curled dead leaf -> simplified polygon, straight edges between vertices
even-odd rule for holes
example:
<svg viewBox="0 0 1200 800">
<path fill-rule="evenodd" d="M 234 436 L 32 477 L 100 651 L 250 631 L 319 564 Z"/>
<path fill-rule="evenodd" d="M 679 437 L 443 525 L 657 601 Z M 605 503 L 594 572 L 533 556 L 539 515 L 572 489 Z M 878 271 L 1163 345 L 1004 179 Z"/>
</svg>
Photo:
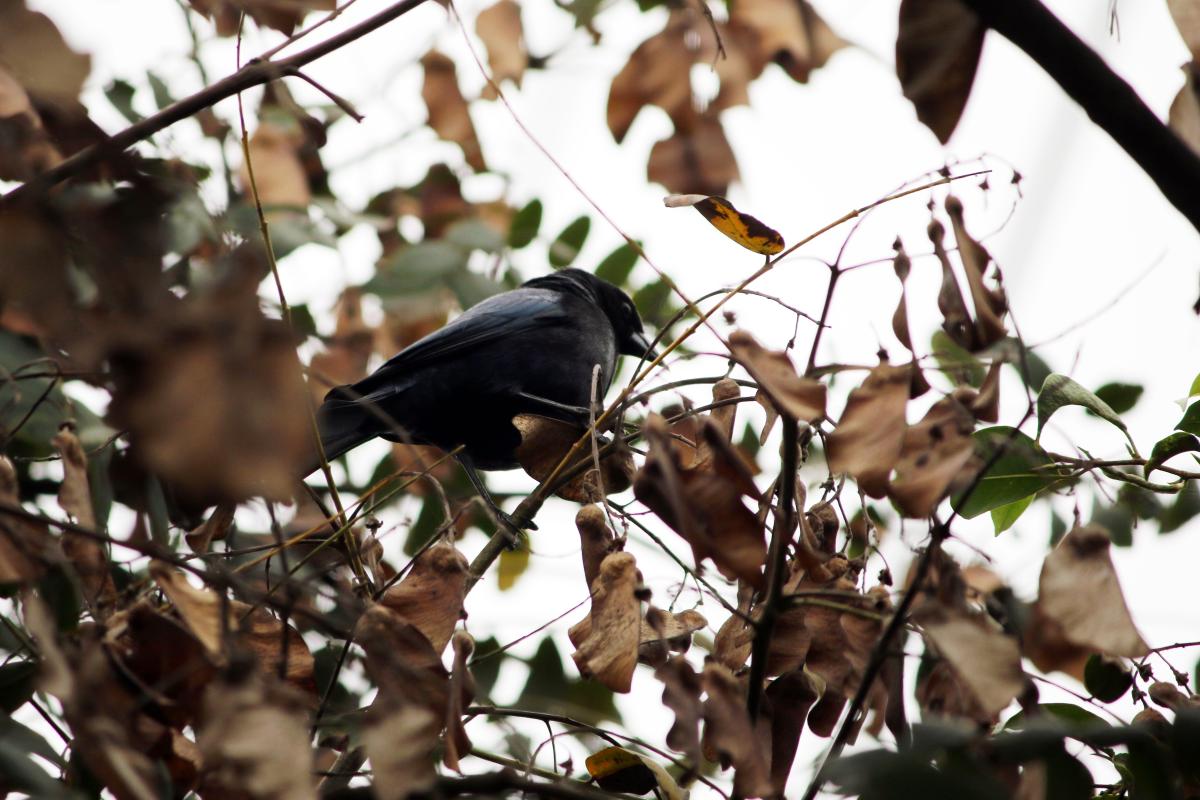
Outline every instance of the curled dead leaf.
<svg viewBox="0 0 1200 800">
<path fill-rule="evenodd" d="M 836 34 L 805 0 L 739 0 L 730 10 L 729 27 L 735 30 L 741 29 L 751 33 L 753 60 L 757 68 L 753 73 L 756 78 L 766 63 L 776 63 L 797 82 L 806 83 L 812 71 L 825 65 L 831 56 L 849 43 Z"/>
<path fill-rule="evenodd" d="M 888 489 L 888 494 L 905 517 L 928 518 L 947 494 L 957 488 L 963 488 L 973 477 L 974 471 L 968 468 L 975 451 L 971 433 L 974 428 L 974 416 L 954 397 L 945 397 L 932 406 L 921 421 L 905 430 L 900 457 L 895 466 L 895 476 Z"/>
<path fill-rule="evenodd" d="M 731 354 L 751 375 L 770 399 L 779 412 L 811 424 L 825 417 L 826 386 L 816 380 L 799 376 L 785 351 L 770 351 L 765 349 L 747 332 L 739 330 L 733 332 L 729 338 Z"/>
<path fill-rule="evenodd" d="M 50 535 L 47 524 L 31 522 L 5 513 L 0 508 L 0 583 L 24 584 L 37 580 L 44 572 L 45 564 L 63 560 L 63 555 Z M 19 507 L 20 503 L 17 475 L 14 465 L 6 456 L 0 455 L 0 506 Z"/>
<path fill-rule="evenodd" d="M 87 470 L 87 456 L 79 439 L 70 427 L 64 425 L 54 437 L 53 444 L 62 457 L 64 476 L 58 495 L 59 506 L 82 527 L 95 532 L 96 522 Z M 62 540 L 63 552 L 72 563 L 82 582 L 87 602 L 100 617 L 105 616 L 116 595 L 116 589 L 110 573 L 107 553 L 101 541 L 70 531 L 64 533 Z"/>
<path fill-rule="evenodd" d="M 585 431 L 576 425 L 532 414 L 520 414 L 513 418 L 512 423 L 522 437 L 515 455 L 526 473 L 540 481 L 548 476 Z M 626 490 L 631 484 L 635 468 L 629 448 L 618 446 L 600 459 L 604 491 L 609 494 Z M 576 502 L 595 502 L 600 500 L 589 472 L 585 472 L 555 491 L 558 496 Z"/>
<path fill-rule="evenodd" d="M 469 573 L 469 564 L 464 555 L 448 542 L 442 541 L 429 548 L 417 558 L 408 574 L 397 584 L 386 591 L 379 601 L 379 605 L 415 627 L 428 639 L 435 652 L 441 653 L 449 642 L 458 622 L 464 615 L 463 605 L 466 592 L 466 580 Z"/>
<path fill-rule="evenodd" d="M 741 797 L 770 797 L 774 790 L 766 757 L 747 712 L 744 686 L 726 668 L 714 663 L 705 664 L 702 676 L 702 684 L 707 695 L 703 705 L 704 728 L 702 741 L 705 752 L 717 755 L 724 766 L 732 765 L 735 771 L 733 791 Z"/>
<path fill-rule="evenodd" d="M 692 634 L 706 627 L 708 623 L 704 616 L 694 609 L 685 610 L 677 614 L 651 606 L 642 621 L 639 633 L 639 651 L 638 660 L 642 663 L 657 667 L 665 663 L 672 652 L 686 653 L 691 646 Z"/>
<path fill-rule="evenodd" d="M 514 0 L 500 0 L 479 13 L 475 25 L 475 30 L 485 47 L 492 79 L 497 84 L 510 79 L 518 88 L 530 60 L 524 44 L 520 5 Z M 496 93 L 490 84 L 484 87 L 482 95 L 485 99 L 495 99 Z"/>
<path fill-rule="evenodd" d="M 588 618 L 571 629 L 570 638 L 577 648 L 572 657 L 583 676 L 593 678 L 615 692 L 627 693 L 630 689 L 638 651 L 640 619 L 637 590 L 640 580 L 634 556 L 618 551 L 606 557 L 601 565 L 600 573 L 592 587 L 591 609 Z"/>
<path fill-rule="evenodd" d="M 647 166 L 648 181 L 660 183 L 668 192 L 679 194 L 724 195 L 732 182 L 740 177 L 736 158 L 719 119 L 715 113 L 709 112 L 696 118 L 685 127 L 678 127 L 671 136 L 658 142 L 652 147 Z"/>
<path fill-rule="evenodd" d="M 310 10 L 320 10 L 333 11 L 337 0 L 188 0 L 194 9 L 214 21 L 219 36 L 233 36 L 238 33 L 243 13 L 254 19 L 257 24 L 279 31 L 287 36 L 291 35 Z"/>
<path fill-rule="evenodd" d="M 462 148 L 466 162 L 476 173 L 487 170 L 479 139 L 469 113 L 468 105 L 459 88 L 454 61 L 447 56 L 435 50 L 430 50 L 421 60 L 425 73 L 422 96 L 428 110 L 428 125 L 445 141 L 456 143 Z"/>
<path fill-rule="evenodd" d="M 986 28 L 968 7 L 953 0 L 902 0 L 899 13 L 899 26 L 895 52 L 897 76 L 904 94 L 915 106 L 918 119 L 928 127 L 942 143 L 946 143 L 956 127 L 968 99 L 978 65 Z"/>
<path fill-rule="evenodd" d="M 859 387 L 851 391 L 841 418 L 827 440 L 830 471 L 852 475 L 866 494 L 876 498 L 886 495 L 889 476 L 902 452 L 906 430 L 905 409 L 908 398 L 911 375 L 909 366 L 894 366 L 884 363 L 874 368 Z"/>
<path fill-rule="evenodd" d="M 1026 681 L 1021 665 L 1021 653 L 1016 641 L 1005 635 L 988 617 L 926 604 L 917 620 L 928 640 L 933 643 L 937 651 L 953 668 L 958 680 L 974 697 L 975 703 L 987 718 L 993 719 L 1023 691 Z"/>
<path fill-rule="evenodd" d="M 584 575 L 589 591 L 600 573 L 600 567 L 606 557 L 620 548 L 618 541 L 608 527 L 603 510 L 597 504 L 583 506 L 576 515 L 576 526 L 580 536 Z"/>
<path fill-rule="evenodd" d="M 683 656 L 674 656 L 655 670 L 655 676 L 664 686 L 662 697 L 663 704 L 674 713 L 675 718 L 665 740 L 668 747 L 687 756 L 694 767 L 701 763 L 702 752 L 700 744 L 699 727 L 702 710 L 700 699 L 702 688 L 700 677 Z"/>
</svg>

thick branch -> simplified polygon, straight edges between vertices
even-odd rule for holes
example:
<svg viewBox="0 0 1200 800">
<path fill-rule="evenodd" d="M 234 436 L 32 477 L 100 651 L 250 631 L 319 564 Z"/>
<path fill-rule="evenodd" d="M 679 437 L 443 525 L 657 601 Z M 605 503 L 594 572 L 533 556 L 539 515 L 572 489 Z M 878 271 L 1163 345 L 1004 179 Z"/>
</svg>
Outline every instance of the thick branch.
<svg viewBox="0 0 1200 800">
<path fill-rule="evenodd" d="M 51 169 L 11 191 L 0 200 L 0 205 L 34 197 L 103 160 L 202 110 L 251 87 L 267 83 L 282 76 L 298 73 L 299 68 L 326 55 L 390 22 L 422 4 L 426 0 L 402 0 L 323 42 L 280 61 L 253 60 L 237 71 L 200 91 L 119 132 L 100 144 L 84 148 Z"/>
<path fill-rule="evenodd" d="M 1052 77 L 1069 96 L 1079 104 L 1093 121 L 1114 139 L 1157 185 L 1163 195 L 1200 231 L 1200 158 L 1149 109 L 1130 85 L 1113 71 L 1100 56 L 1071 31 L 1038 0 L 962 0 L 986 25 L 1014 43 Z"/>
</svg>

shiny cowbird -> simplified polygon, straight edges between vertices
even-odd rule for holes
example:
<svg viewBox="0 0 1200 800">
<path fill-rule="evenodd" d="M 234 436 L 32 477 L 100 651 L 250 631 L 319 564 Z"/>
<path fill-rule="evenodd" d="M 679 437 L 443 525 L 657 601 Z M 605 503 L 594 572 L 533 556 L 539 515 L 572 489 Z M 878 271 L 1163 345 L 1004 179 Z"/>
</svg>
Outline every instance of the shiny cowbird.
<svg viewBox="0 0 1200 800">
<path fill-rule="evenodd" d="M 618 287 L 579 269 L 564 269 L 478 303 L 439 330 L 410 345 L 360 382 L 330 390 L 317 414 L 325 456 L 331 460 L 372 438 L 433 445 L 448 451 L 462 445 L 457 458 L 492 511 L 511 522 L 493 503 L 475 470 L 516 469 L 520 436 L 511 418 L 527 412 L 581 425 L 587 424 L 594 364 L 600 366 L 599 388 L 602 395 L 613 378 L 619 353 L 639 357 L 651 353 L 640 317 L 631 299 Z"/>
</svg>

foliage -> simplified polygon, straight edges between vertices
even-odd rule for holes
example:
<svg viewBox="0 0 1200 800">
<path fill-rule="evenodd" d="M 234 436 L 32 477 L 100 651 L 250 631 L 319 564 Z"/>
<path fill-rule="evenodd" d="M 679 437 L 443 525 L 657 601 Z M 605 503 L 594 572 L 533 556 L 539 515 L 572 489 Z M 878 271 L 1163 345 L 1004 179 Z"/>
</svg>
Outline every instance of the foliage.
<svg viewBox="0 0 1200 800">
<path fill-rule="evenodd" d="M 605 124 L 619 143 L 647 105 L 666 112 L 672 132 L 649 152 L 646 176 L 697 209 L 721 232 L 766 259 L 740 286 L 692 299 L 630 237 L 595 264 L 584 254 L 599 208 L 547 232 L 544 201 L 464 191 L 465 181 L 490 169 L 471 111 L 553 61 L 528 51 L 519 3 L 499 0 L 473 19 L 490 75 L 479 99 L 464 96 L 459 70 L 476 69 L 432 48 L 421 60 L 428 128 L 461 151 L 461 159 L 429 164 L 423 179 L 347 209 L 321 159 L 329 128 L 359 116 L 350 102 L 321 86 L 329 105 L 302 108 L 283 79 L 304 78 L 305 57 L 250 62 L 237 80 L 182 99 L 154 72 L 144 76 L 158 114 L 143 114 L 141 78 L 114 80 L 104 95 L 140 141 L 173 123 L 196 126 L 221 156 L 182 158 L 165 143 L 117 152 L 79 99 L 91 62 L 69 48 L 49 18 L 13 1 L 0 10 L 0 213 L 0 710 L 0 790 L 47 797 L 328 797 L 367 783 L 378 797 L 529 794 L 582 799 L 631 794 L 781 797 L 790 779 L 860 797 L 1200 798 L 1200 701 L 1184 671 L 1159 680 L 1150 656 L 1198 644 L 1147 642 L 1133 621 L 1111 554 L 1144 521 L 1175 532 L 1200 513 L 1200 376 L 1172 430 L 1154 442 L 1136 442 L 1125 422 L 1143 387 L 1115 381 L 1092 390 L 1050 368 L 1013 325 L 1001 272 L 973 225 L 975 199 L 1019 194 L 1019 175 L 1003 190 L 959 191 L 962 167 L 920 176 L 872 206 L 917 193 L 929 201 L 928 251 L 853 264 L 834 259 L 819 320 L 768 294 L 795 317 L 796 333 L 782 350 L 741 328 L 721 335 L 715 313 L 809 239 L 782 235 L 721 197 L 740 174 L 720 113 L 750 102 L 750 86 L 774 66 L 800 84 L 847 46 L 805 0 L 739 0 L 717 15 L 705 4 L 666 3 L 663 28 L 636 47 L 610 85 Z M 464 622 L 472 589 L 493 567 L 500 591 L 519 586 L 538 547 L 486 516 L 448 454 L 420 444 L 394 444 L 368 474 L 338 463 L 301 489 L 296 470 L 311 457 L 312 404 L 474 304 L 538 271 L 583 266 L 627 290 L 658 337 L 658 358 L 633 367 L 590 431 L 517 417 L 521 462 L 537 484 L 513 515 L 529 523 L 545 503 L 576 504 L 586 610 L 569 610 L 570 666 L 552 634 L 523 649 Z M 896 74 L 920 121 L 946 143 L 969 97 L 988 24 L 958 0 L 900 2 Z M 841 275 L 890 260 L 898 282 L 891 326 L 902 355 L 867 365 L 819 363 Z M 965 520 L 989 513 L 998 537 L 1038 506 L 1055 515 L 1035 597 L 1022 598 L 988 567 L 958 564 L 943 547 Z M 351 230 L 374 233 L 381 252 L 370 277 L 342 290 L 333 313 L 288 302 L 278 263 L 305 246 L 340 249 Z M 332 0 L 191 2 L 181 12 L 216 37 L 256 24 L 300 40 L 308 12 L 333 10 Z M 1076 405 L 1123 433 L 1125 451 L 1094 458 L 1083 435 L 1074 456 L 1051 451 L 1041 434 L 1081 413 Z M 668 731 L 624 731 L 616 696 L 650 684 L 674 718 Z M 669 557 L 711 605 L 680 610 L 638 567 L 659 554 Z M 884 535 L 903 526 L 918 547 L 902 587 L 879 554 Z M 1199 141 L 1193 66 L 1169 120 L 1184 140 Z M 794 764 L 804 734 L 831 740 L 831 756 L 812 777 Z M 603 4 L 578 0 L 558 7 L 598 41 Z M 1040 702 L 1039 685 L 1057 671 L 1080 686 L 1076 702 Z M 214 103 L 265 81 L 257 106 L 223 120 Z M 915 257 L 941 270 L 937 296 L 923 296 L 907 282 Z M 711 63 L 720 89 L 708 105 L 693 101 L 691 70 Z M 1093 501 L 1091 519 L 1065 524 L 1051 508 L 1055 497 Z M 1143 707 L 1131 723 L 1109 724 L 1110 706 L 1129 696 Z M 937 308 L 938 330 L 910 330 L 911 308 Z M 709 365 L 704 377 L 675 380 L 666 360 Z M 526 674 L 511 707 L 492 704 L 514 672 Z M 589 752 L 581 765 L 557 752 L 567 731 Z M 1197 17 L 1171 4 L 1185 38 L 1195 48 Z M 489 537 L 472 562 L 460 549 L 473 530 Z M 699 386 L 712 400 L 670 403 L 683 386 Z M 716 354 L 694 344 L 702 328 L 717 336 Z M 328 41 L 350 48 L 367 23 Z M 473 745 L 482 735 L 503 741 L 504 754 Z M 551 731 L 535 748 L 524 719 Z M 529 770 L 481 773 L 480 760 Z M 798 365 L 796 339 L 810 342 L 806 364 Z M 843 757 L 856 736 L 875 742 Z"/>
</svg>

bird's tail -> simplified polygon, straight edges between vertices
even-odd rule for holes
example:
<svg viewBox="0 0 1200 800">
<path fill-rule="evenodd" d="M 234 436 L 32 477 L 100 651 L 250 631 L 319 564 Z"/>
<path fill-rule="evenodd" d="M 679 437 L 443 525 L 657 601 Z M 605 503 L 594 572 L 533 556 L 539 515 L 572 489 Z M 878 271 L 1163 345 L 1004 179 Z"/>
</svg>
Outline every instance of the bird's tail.
<svg viewBox="0 0 1200 800">
<path fill-rule="evenodd" d="M 348 394 L 339 390 L 346 387 L 338 387 L 330 391 L 317 411 L 317 424 L 325 459 L 332 461 L 357 446 L 376 436 L 378 432 L 370 424 L 370 415 Z M 302 475 L 307 476 L 320 467 L 320 456 L 314 452 Z"/>
</svg>

